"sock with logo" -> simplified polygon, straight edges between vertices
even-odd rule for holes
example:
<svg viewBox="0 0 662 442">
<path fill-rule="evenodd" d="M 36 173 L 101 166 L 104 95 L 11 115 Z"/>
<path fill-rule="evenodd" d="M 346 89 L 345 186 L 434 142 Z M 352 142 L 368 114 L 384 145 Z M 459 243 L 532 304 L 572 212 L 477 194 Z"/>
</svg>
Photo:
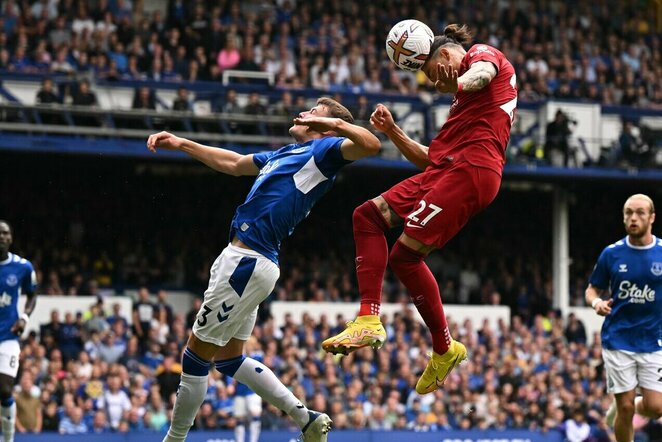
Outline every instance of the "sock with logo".
<svg viewBox="0 0 662 442">
<path fill-rule="evenodd" d="M 261 430 L 261 420 L 260 416 L 253 416 L 251 421 L 250 424 L 250 442 L 258 442 Z"/>
<path fill-rule="evenodd" d="M 14 442 L 15 425 L 16 415 L 16 405 L 12 396 L 10 398 L 2 401 L 0 405 L 0 417 L 3 437 L 5 442 Z"/>
<path fill-rule="evenodd" d="M 246 429 L 244 423 L 239 423 L 241 424 L 237 424 L 234 430 L 235 440 L 235 442 L 244 442 L 245 440 L 245 435 Z"/>
<path fill-rule="evenodd" d="M 266 401 L 287 413 L 301 427 L 305 426 L 308 422 L 309 418 L 307 409 L 275 375 L 268 367 L 254 359 L 248 357 L 241 356 L 227 360 L 216 361 L 215 364 L 217 370 L 233 378 L 247 386 Z"/>
<path fill-rule="evenodd" d="M 383 280 L 388 260 L 388 245 L 384 233 L 390 229 L 376 204 L 370 200 L 357 207 L 353 213 L 353 228 L 356 251 L 356 272 L 361 300 L 359 316 L 380 314 L 381 297 Z"/>
<path fill-rule="evenodd" d="M 447 352 L 451 343 L 451 338 L 441 299 L 439 287 L 431 271 L 424 261 L 425 255 L 406 246 L 397 240 L 390 253 L 390 265 L 392 270 L 408 290 L 411 298 L 429 329 L 432 336 L 433 349 L 435 353 L 440 354 Z"/>
<path fill-rule="evenodd" d="M 184 352 L 182 360 L 183 371 L 177 393 L 177 397 L 174 405 L 171 426 L 162 442 L 182 442 L 185 440 L 189 430 L 193 424 L 196 415 L 203 402 L 207 391 L 208 383 L 208 374 L 210 366 L 210 362 L 201 358 L 193 352 L 187 347 Z"/>
</svg>

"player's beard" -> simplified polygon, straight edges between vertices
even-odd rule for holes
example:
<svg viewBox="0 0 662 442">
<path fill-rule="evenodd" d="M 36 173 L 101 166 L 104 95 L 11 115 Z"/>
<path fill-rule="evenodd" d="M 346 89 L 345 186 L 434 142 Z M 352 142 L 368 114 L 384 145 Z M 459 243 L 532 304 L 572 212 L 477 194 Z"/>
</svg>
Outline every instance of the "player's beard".
<svg viewBox="0 0 662 442">
<path fill-rule="evenodd" d="M 647 226 L 639 225 L 635 225 L 637 226 L 628 226 L 627 228 L 627 232 L 630 237 L 635 239 L 639 239 L 643 238 L 646 234 L 648 229 L 647 230 Z"/>
</svg>

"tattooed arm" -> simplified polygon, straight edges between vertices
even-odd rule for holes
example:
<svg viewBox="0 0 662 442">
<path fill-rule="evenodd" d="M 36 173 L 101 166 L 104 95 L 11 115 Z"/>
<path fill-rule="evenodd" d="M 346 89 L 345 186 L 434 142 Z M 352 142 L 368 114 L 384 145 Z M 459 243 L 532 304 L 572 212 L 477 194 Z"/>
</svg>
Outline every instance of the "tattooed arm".
<svg viewBox="0 0 662 442">
<path fill-rule="evenodd" d="M 467 92 L 474 92 L 480 90 L 489 84 L 493 78 L 497 75 L 497 71 L 493 63 L 486 61 L 477 61 L 470 66 L 469 70 L 457 79 L 458 86 L 461 84 L 462 91 Z"/>
</svg>

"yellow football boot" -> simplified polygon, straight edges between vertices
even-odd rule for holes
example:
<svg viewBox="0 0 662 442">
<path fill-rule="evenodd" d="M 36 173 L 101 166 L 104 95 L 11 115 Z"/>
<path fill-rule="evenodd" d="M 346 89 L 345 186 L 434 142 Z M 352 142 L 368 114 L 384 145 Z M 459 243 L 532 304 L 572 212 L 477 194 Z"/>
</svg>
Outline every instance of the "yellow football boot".
<svg viewBox="0 0 662 442">
<path fill-rule="evenodd" d="M 451 371 L 463 361 L 467 359 L 467 351 L 465 346 L 460 342 L 453 340 L 449 349 L 446 353 L 440 355 L 434 352 L 431 353 L 431 357 L 426 368 L 417 383 L 416 388 L 417 393 L 421 394 L 425 394 L 433 392 L 442 386 L 445 380 Z"/>
<path fill-rule="evenodd" d="M 369 346 L 375 349 L 381 348 L 386 339 L 386 333 L 378 315 L 367 315 L 363 316 L 359 316 L 353 321 L 348 321 L 345 330 L 338 334 L 323 341 L 322 348 L 327 352 L 334 354 L 348 354 L 358 349 Z"/>
</svg>

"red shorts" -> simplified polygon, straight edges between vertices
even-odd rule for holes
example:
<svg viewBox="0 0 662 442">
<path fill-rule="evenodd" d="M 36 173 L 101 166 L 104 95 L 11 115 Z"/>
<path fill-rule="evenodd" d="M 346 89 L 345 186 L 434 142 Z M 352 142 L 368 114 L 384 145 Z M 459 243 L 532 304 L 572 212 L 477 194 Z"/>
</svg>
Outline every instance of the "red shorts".
<svg viewBox="0 0 662 442">
<path fill-rule="evenodd" d="M 498 173 L 490 169 L 475 166 L 466 161 L 460 160 L 456 162 L 449 162 L 439 167 L 429 167 L 425 171 L 397 184 L 381 195 L 392 209 L 404 220 L 404 233 L 424 244 L 440 248 L 460 231 L 471 218 L 490 204 L 497 194 L 500 187 L 501 177 Z"/>
</svg>

